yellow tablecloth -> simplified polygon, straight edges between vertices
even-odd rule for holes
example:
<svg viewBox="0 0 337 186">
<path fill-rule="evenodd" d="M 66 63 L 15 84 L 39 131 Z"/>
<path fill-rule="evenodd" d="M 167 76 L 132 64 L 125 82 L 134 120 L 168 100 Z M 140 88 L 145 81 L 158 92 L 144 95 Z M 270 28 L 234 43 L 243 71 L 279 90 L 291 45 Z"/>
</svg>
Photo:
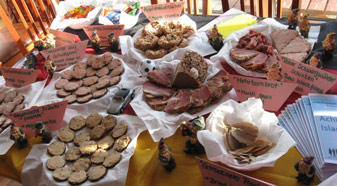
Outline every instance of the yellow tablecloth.
<svg viewBox="0 0 337 186">
<path fill-rule="evenodd" d="M 183 151 L 186 137 L 181 136 L 181 132 L 179 128 L 174 136 L 165 139 L 166 144 L 171 148 L 173 155 L 176 160 L 177 166 L 171 173 L 167 172 L 158 162 L 158 154 L 157 145 L 159 144 L 154 142 L 147 131 L 141 133 L 138 139 L 137 147 L 133 156 L 130 160 L 130 164 L 126 184 L 128 186 L 144 186 L 155 185 L 186 186 L 190 185 L 194 186 L 203 185 L 203 182 L 200 171 L 194 156 L 186 155 Z M 298 151 L 294 148 L 292 148 L 276 162 L 275 166 L 271 168 L 262 168 L 258 170 L 250 172 L 240 172 L 253 177 L 278 185 L 283 185 L 288 186 L 299 185 L 296 179 L 297 173 L 294 167 L 295 163 L 302 158 Z M 8 151 L 6 155 L 0 156 L 0 174 L 3 176 L 20 182 L 21 172 L 24 164 L 24 160 L 30 150 L 32 145 L 40 142 L 40 138 L 30 138 L 30 146 L 21 150 L 15 145 Z M 312 185 L 316 185 L 320 182 L 316 177 Z M 201 156 L 201 158 L 207 159 L 206 155 Z M 217 164 L 225 166 L 219 163 Z"/>
</svg>

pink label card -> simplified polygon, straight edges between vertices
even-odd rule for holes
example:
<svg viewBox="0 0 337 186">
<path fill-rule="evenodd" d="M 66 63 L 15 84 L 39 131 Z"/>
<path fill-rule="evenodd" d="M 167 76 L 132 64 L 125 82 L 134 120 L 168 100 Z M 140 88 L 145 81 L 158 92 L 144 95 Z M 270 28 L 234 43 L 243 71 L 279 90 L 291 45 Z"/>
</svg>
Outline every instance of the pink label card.
<svg viewBox="0 0 337 186">
<path fill-rule="evenodd" d="M 180 2 L 175 2 L 162 4 L 158 4 L 147 6 L 145 6 L 141 7 L 142 12 L 144 13 L 146 17 L 151 21 L 149 22 L 160 21 L 171 21 L 178 20 L 184 8 L 184 1 L 178 1 Z"/>
<path fill-rule="evenodd" d="M 99 37 L 100 37 L 101 41 L 101 46 L 108 46 L 110 45 L 108 41 L 108 35 L 112 32 L 113 32 L 116 39 L 120 38 L 118 37 L 124 34 L 124 26 L 123 24 L 119 24 L 117 25 L 102 25 L 88 26 L 83 28 L 83 29 L 89 38 L 91 39 L 92 33 L 96 30 Z"/>
<path fill-rule="evenodd" d="M 285 82 L 297 83 L 297 89 L 296 87 L 295 92 L 302 95 L 306 95 L 309 93 L 324 93 L 328 91 L 333 85 L 337 83 L 337 75 L 328 72 L 323 70 L 316 67 L 311 66 L 307 64 L 298 62 L 296 61 L 282 56 L 280 60 L 282 71 L 284 74 L 284 78 Z"/>
<path fill-rule="evenodd" d="M 57 47 L 70 44 L 75 43 L 75 40 L 78 38 L 80 38 L 76 35 L 68 33 L 55 30 L 50 30 L 52 29 L 48 30 L 55 36 L 56 46 Z"/>
<path fill-rule="evenodd" d="M 297 85 L 294 83 L 288 83 L 269 80 L 255 78 L 242 76 L 238 75 L 229 75 L 230 82 L 231 82 L 241 102 L 246 101 L 250 97 L 260 98 L 263 102 L 264 109 L 271 111 L 278 111 L 283 104 L 290 95 L 293 92 Z"/>
<path fill-rule="evenodd" d="M 67 101 L 61 101 L 63 102 L 59 102 L 46 105 L 37 107 L 35 106 L 29 109 L 13 113 L 7 114 L 7 118 L 8 117 L 13 121 L 14 125 L 19 127 L 23 129 L 24 130 L 27 137 L 31 137 L 35 135 L 35 131 L 34 127 L 36 122 L 41 121 L 52 131 L 58 130 L 63 127 L 63 119 L 65 112 L 67 104 Z"/>
<path fill-rule="evenodd" d="M 11 68 L 7 67 L 1 67 L 1 72 L 6 82 L 6 85 L 10 87 L 18 88 L 23 87 L 27 85 L 31 84 L 35 82 L 40 70 L 28 69 Z"/>
<path fill-rule="evenodd" d="M 55 64 L 57 68 L 57 71 L 64 69 L 72 65 L 82 61 L 84 56 L 85 50 L 87 46 L 88 42 L 88 39 L 84 41 L 79 42 L 72 44 L 66 45 L 41 51 L 42 55 L 46 58 L 49 56 L 50 58 Z"/>
<path fill-rule="evenodd" d="M 221 185 L 226 186 L 275 186 L 275 185 L 243 174 L 238 172 L 218 165 L 207 160 L 202 159 L 198 157 L 195 157 L 199 166 L 203 178 L 204 184 L 206 186 L 217 186 Z"/>
</svg>

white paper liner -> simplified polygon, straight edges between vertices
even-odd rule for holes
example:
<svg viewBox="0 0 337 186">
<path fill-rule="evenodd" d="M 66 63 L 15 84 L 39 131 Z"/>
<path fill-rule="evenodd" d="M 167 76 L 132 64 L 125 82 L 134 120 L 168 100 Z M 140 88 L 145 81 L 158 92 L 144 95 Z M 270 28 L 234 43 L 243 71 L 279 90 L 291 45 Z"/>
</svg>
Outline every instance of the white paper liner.
<svg viewBox="0 0 337 186">
<path fill-rule="evenodd" d="M 195 34 L 194 35 L 189 37 L 188 40 L 189 44 L 186 48 L 194 51 L 198 53 L 203 56 L 206 56 L 217 52 L 211 47 L 211 46 L 208 42 L 208 38 L 206 34 L 207 33 L 198 33 L 196 30 L 196 23 L 192 20 L 186 15 L 182 15 L 178 20 L 181 24 L 186 25 L 192 26 L 195 30 Z M 145 52 L 134 47 L 134 41 L 139 38 L 141 37 L 141 35 L 142 29 L 139 29 L 131 39 L 131 36 L 121 36 L 119 37 L 121 50 L 122 54 L 127 56 L 137 61 L 143 61 L 147 59 L 149 59 L 145 56 Z M 155 61 L 157 61 L 161 60 L 167 56 L 172 56 L 176 55 L 174 53 L 179 51 L 183 49 L 184 48 L 179 48 L 170 53 L 166 54 L 164 57 L 156 59 Z"/>
<path fill-rule="evenodd" d="M 81 29 L 86 26 L 90 26 L 95 20 L 99 13 L 101 9 L 101 1 L 93 0 L 66 0 L 68 1 L 64 1 L 60 2 L 56 13 L 57 14 L 50 27 L 50 29 L 60 30 L 64 30 L 68 26 L 73 29 Z M 73 10 L 73 9 L 78 7 L 81 6 L 86 6 L 93 5 L 95 8 L 89 12 L 86 18 L 85 18 L 73 19 L 75 18 L 64 19 L 64 15 L 69 11 Z"/>
<path fill-rule="evenodd" d="M 110 53 L 113 57 L 121 60 L 124 67 L 124 72 L 121 76 L 121 80 L 118 84 L 108 88 L 108 92 L 102 97 L 97 99 L 91 99 L 89 102 L 81 104 L 76 102 L 77 103 L 70 104 L 66 107 L 69 108 L 74 109 L 78 111 L 83 114 L 86 113 L 91 113 L 93 109 L 98 112 L 102 112 L 107 110 L 109 105 L 110 105 L 112 96 L 121 88 L 131 88 L 134 86 L 132 81 L 129 77 L 132 71 L 125 63 L 120 55 L 108 52 L 104 53 Z M 56 94 L 57 90 L 55 88 L 55 84 L 62 76 L 62 72 L 73 68 L 74 65 L 67 68 L 60 72 L 55 72 L 52 79 L 48 85 L 48 86 L 44 88 L 42 93 L 36 104 L 39 106 L 52 103 L 59 102 L 63 100 L 63 98 L 59 98 Z M 85 55 L 83 62 L 86 62 L 88 55 Z M 103 55 L 98 55 L 101 56 Z"/>
<path fill-rule="evenodd" d="M 217 107 L 209 116 L 206 121 L 206 130 L 199 131 L 197 135 L 199 141 L 205 148 L 207 158 L 212 161 L 218 161 L 231 167 L 239 170 L 250 171 L 263 167 L 272 167 L 277 159 L 286 153 L 292 147 L 296 145 L 296 143 L 286 131 L 281 127 L 277 125 L 278 121 L 276 114 L 264 111 L 262 107 L 263 105 L 261 99 L 253 98 L 249 98 L 248 100 L 242 103 L 238 103 L 233 100 L 228 100 Z M 243 121 L 249 122 L 257 126 L 259 129 L 258 139 L 263 139 L 265 138 L 271 140 L 275 146 L 263 155 L 256 157 L 253 161 L 248 164 L 240 164 L 230 155 L 228 153 L 225 146 L 225 125 L 224 121 L 225 117 L 228 125 Z"/>
<path fill-rule="evenodd" d="M 24 104 L 25 102 L 25 109 L 27 109 L 33 106 L 34 105 L 41 94 L 44 86 L 45 86 L 46 80 L 42 81 L 36 82 L 35 83 L 28 85 L 24 87 L 14 89 L 20 94 L 24 95 L 25 97 Z M 6 154 L 7 152 L 11 147 L 14 143 L 14 141 L 12 140 L 10 140 L 10 127 L 8 127 L 1 133 L 0 134 L 0 155 Z M 4 80 L 2 76 L 0 79 L 0 82 L 4 82 Z M 4 86 L 4 84 L 0 85 L 3 86 Z"/>
<path fill-rule="evenodd" d="M 275 30 L 283 29 L 287 29 L 289 27 L 287 26 L 282 24 L 271 18 L 267 18 L 256 24 L 240 30 L 233 33 L 224 40 L 224 45 L 221 49 L 217 55 L 211 57 L 211 61 L 214 62 L 218 62 L 225 61 L 241 75 L 266 78 L 266 74 L 265 73 L 261 73 L 248 70 L 245 69 L 232 60 L 230 56 L 230 49 L 234 48 L 238 43 L 241 37 L 242 37 L 250 31 L 248 30 L 252 30 L 263 33 L 268 37 L 270 38 L 270 34 Z M 317 26 L 312 26 L 310 30 L 311 31 L 312 31 L 311 35 L 312 37 L 306 40 L 311 44 L 312 48 L 314 44 L 316 41 L 317 43 L 318 34 L 314 34 L 318 31 Z"/>
<path fill-rule="evenodd" d="M 128 125 L 128 129 L 127 134 L 132 140 L 126 149 L 121 153 L 122 157 L 121 161 L 113 168 L 107 169 L 107 174 L 101 179 L 97 181 L 93 182 L 88 180 L 80 185 L 113 185 L 120 186 L 125 185 L 126 179 L 128 173 L 129 163 L 132 156 L 135 150 L 137 143 L 137 139 L 139 135 L 142 131 L 146 130 L 146 128 L 142 121 L 138 118 L 134 116 L 126 115 L 115 116 L 117 119 L 117 124 L 121 121 L 125 121 Z M 53 171 L 48 170 L 46 166 L 47 161 L 51 156 L 47 153 L 48 144 L 37 144 L 39 145 L 34 145 L 30 152 L 26 158 L 22 171 L 21 178 L 23 184 L 28 186 L 45 185 L 70 185 L 68 181 L 60 182 L 54 180 L 52 175 Z M 65 116 L 64 121 L 68 123 L 71 118 L 79 114 L 85 117 L 87 117 L 80 111 L 73 110 L 68 108 Z M 75 145 L 71 142 L 72 143 L 67 143 L 66 151 Z M 66 167 L 72 167 L 74 163 L 70 162 L 66 162 Z M 86 127 L 80 131 L 75 133 L 78 134 L 89 129 Z M 90 168 L 87 172 L 97 165 L 91 164 Z M 106 113 L 99 113 L 103 116 L 106 116 Z M 113 149 L 109 149 L 109 153 L 113 152 Z M 56 136 L 51 143 L 56 140 Z M 61 155 L 64 157 L 66 155 Z"/>
<path fill-rule="evenodd" d="M 226 94 L 217 102 L 206 107 L 202 111 L 192 115 L 186 112 L 179 114 L 169 114 L 162 111 L 155 111 L 146 103 L 142 88 L 144 81 L 145 83 L 146 78 L 139 78 L 136 74 L 133 78 L 137 87 L 136 96 L 131 103 L 132 107 L 137 114 L 137 116 L 143 120 L 152 138 L 155 142 L 159 141 L 161 137 L 166 138 L 173 135 L 178 127 L 182 121 L 188 121 L 200 115 L 203 115 L 208 113 L 215 109 L 217 105 L 229 99 L 237 99 L 236 93 L 233 89 Z M 207 79 L 211 78 L 221 69 L 220 64 L 213 64 L 208 60 L 206 59 L 209 65 Z M 157 61 L 157 68 L 168 67 L 176 69 L 179 62 L 179 60 L 175 60 L 170 62 L 164 61 Z M 179 51 L 176 55 L 182 55 L 185 51 Z"/>
</svg>

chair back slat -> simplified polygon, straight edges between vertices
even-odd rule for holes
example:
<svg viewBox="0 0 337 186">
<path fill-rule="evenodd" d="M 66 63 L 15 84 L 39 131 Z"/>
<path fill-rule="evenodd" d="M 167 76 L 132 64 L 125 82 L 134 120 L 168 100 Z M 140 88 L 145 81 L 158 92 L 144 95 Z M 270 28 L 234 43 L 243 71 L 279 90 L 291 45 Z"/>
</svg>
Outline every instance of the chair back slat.
<svg viewBox="0 0 337 186">
<path fill-rule="evenodd" d="M 42 30 L 45 36 L 48 34 L 47 29 L 46 29 L 44 24 L 43 23 L 42 19 L 38 11 L 34 1 L 33 0 L 29 0 L 30 3 L 32 7 L 32 11 L 35 16 L 35 17 L 39 23 Z"/>
<path fill-rule="evenodd" d="M 277 16 L 278 18 L 282 18 L 283 14 L 282 16 L 282 1 L 284 0 L 277 0 L 277 6 L 276 4 L 277 8 Z"/>
<path fill-rule="evenodd" d="M 32 41 L 36 40 L 35 39 L 35 38 L 29 27 L 29 25 L 28 25 L 24 16 L 21 11 L 21 9 L 20 9 L 18 4 L 17 4 L 16 0 L 11 0 L 11 2 L 13 5 L 19 17 L 23 24 L 23 25 Z"/>
<path fill-rule="evenodd" d="M 203 0 L 203 15 L 211 15 L 212 13 L 212 3 L 211 5 L 212 1 L 213 0 Z"/>
<path fill-rule="evenodd" d="M 292 0 L 291 10 L 292 9 L 300 8 L 301 2 L 301 0 Z"/>
<path fill-rule="evenodd" d="M 199 14 L 199 7 L 198 0 L 193 0 L 194 8 L 194 14 L 197 15 Z"/>
<path fill-rule="evenodd" d="M 158 4 L 158 0 L 151 0 L 151 4 Z"/>
<path fill-rule="evenodd" d="M 8 17 L 6 13 L 2 7 L 1 5 L 0 8 L 0 16 L 7 27 L 12 37 L 16 43 L 23 55 L 26 55 L 28 52 L 24 44 L 20 38 L 20 37 L 16 30 L 11 21 Z"/>
<path fill-rule="evenodd" d="M 51 19 L 50 21 L 49 16 L 46 9 L 44 4 L 42 0 L 38 0 L 38 3 L 41 10 L 44 16 L 45 17 L 48 24 L 49 25 L 51 25 Z"/>
<path fill-rule="evenodd" d="M 39 39 L 40 37 L 41 39 L 41 35 L 33 18 L 25 1 L 24 0 L 20 0 L 21 4 L 22 5 L 25 12 L 24 12 L 27 16 L 30 24 L 32 24 L 32 26 L 35 32 Z"/>
<path fill-rule="evenodd" d="M 52 16 L 53 20 L 56 16 L 56 12 L 55 8 L 52 3 L 51 0 L 45 0 L 47 5 L 47 7 Z"/>
<path fill-rule="evenodd" d="M 241 11 L 244 11 L 245 13 L 245 7 L 244 0 L 240 0 L 240 7 Z"/>
<path fill-rule="evenodd" d="M 187 0 L 187 10 L 188 14 L 192 14 L 192 8 L 193 4 L 192 0 Z"/>
<path fill-rule="evenodd" d="M 264 10 L 263 5 L 263 0 L 259 0 L 258 6 L 259 10 L 259 16 L 262 17 L 263 17 L 263 8 Z"/>
<path fill-rule="evenodd" d="M 250 14 L 255 15 L 255 9 L 254 0 L 250 0 Z"/>
<path fill-rule="evenodd" d="M 272 8 L 273 0 L 268 0 L 268 17 L 272 18 L 271 17 L 273 16 L 272 13 L 273 15 L 272 11 L 273 13 Z"/>
</svg>

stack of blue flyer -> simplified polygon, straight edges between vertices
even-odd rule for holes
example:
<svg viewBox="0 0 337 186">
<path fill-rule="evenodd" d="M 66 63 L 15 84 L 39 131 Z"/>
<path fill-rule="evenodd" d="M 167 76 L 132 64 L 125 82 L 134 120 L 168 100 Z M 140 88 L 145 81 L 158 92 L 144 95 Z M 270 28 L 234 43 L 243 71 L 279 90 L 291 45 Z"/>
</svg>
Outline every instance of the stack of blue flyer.
<svg viewBox="0 0 337 186">
<path fill-rule="evenodd" d="M 320 178 L 321 182 L 337 172 L 337 95 L 315 94 L 310 94 L 307 96 L 303 96 L 294 103 L 287 106 L 283 112 L 278 116 L 280 125 L 285 128 L 297 143 L 297 148 L 303 156 L 315 156 L 314 163 L 317 175 Z"/>
</svg>

